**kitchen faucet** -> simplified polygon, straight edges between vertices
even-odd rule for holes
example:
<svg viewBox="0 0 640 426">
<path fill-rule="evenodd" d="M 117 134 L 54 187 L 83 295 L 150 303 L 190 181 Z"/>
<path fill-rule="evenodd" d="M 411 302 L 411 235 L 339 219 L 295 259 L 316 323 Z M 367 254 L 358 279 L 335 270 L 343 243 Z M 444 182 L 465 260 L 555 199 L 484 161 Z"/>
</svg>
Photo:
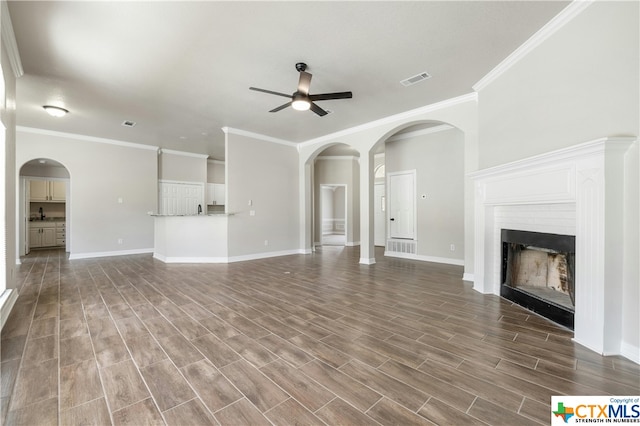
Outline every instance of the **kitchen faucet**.
<svg viewBox="0 0 640 426">
<path fill-rule="evenodd" d="M 198 215 L 202 214 L 202 208 L 201 204 L 198 204 Z"/>
<path fill-rule="evenodd" d="M 44 220 L 45 216 L 44 211 L 43 213 L 43 209 L 41 206 L 38 211 L 40 215 L 40 220 Z"/>
</svg>

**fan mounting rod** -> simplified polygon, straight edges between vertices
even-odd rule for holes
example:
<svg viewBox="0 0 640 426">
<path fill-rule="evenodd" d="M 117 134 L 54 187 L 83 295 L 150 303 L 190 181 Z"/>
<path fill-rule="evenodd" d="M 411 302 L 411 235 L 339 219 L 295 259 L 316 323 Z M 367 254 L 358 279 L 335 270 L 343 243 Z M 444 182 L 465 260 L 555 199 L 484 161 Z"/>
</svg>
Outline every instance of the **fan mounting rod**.
<svg viewBox="0 0 640 426">
<path fill-rule="evenodd" d="M 298 62 L 300 63 L 296 63 L 295 67 L 298 72 L 302 72 L 306 71 L 308 65 L 302 62 Z"/>
</svg>

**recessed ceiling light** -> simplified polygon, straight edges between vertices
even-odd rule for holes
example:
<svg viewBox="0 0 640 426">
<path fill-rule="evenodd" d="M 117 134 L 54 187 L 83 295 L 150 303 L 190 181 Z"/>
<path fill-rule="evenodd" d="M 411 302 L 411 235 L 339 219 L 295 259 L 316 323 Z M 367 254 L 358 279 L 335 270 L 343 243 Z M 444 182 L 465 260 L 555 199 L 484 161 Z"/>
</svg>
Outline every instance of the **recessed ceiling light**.
<svg viewBox="0 0 640 426">
<path fill-rule="evenodd" d="M 126 120 L 122 122 L 122 126 L 129 127 L 134 127 L 136 124 L 136 122 L 128 120 Z"/>
<path fill-rule="evenodd" d="M 46 160 L 42 159 L 41 159 L 37 161 L 41 164 L 45 164 L 46 162 Z"/>
<path fill-rule="evenodd" d="M 43 106 L 43 107 L 48 114 L 54 117 L 62 117 L 66 115 L 69 111 L 63 108 L 55 106 L 47 105 Z"/>
<path fill-rule="evenodd" d="M 183 140 L 187 139 L 187 137 L 185 136 L 180 136 L 179 138 Z"/>
</svg>

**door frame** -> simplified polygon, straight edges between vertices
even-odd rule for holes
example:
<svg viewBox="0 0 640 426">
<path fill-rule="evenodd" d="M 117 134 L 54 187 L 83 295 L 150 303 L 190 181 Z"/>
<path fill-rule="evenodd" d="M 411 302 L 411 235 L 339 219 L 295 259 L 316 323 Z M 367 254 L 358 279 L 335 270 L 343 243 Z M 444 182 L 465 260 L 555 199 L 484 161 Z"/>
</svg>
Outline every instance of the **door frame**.
<svg viewBox="0 0 640 426">
<path fill-rule="evenodd" d="M 324 183 L 319 185 L 320 194 L 319 201 L 319 209 L 320 219 L 319 217 L 320 225 L 320 245 L 322 245 L 324 237 L 323 226 L 323 221 L 324 217 L 323 212 L 323 188 L 330 187 L 328 188 L 343 187 L 344 189 L 344 236 L 345 240 L 344 245 L 348 245 L 348 233 L 349 229 L 348 212 L 348 184 L 330 184 Z"/>
<path fill-rule="evenodd" d="M 386 219 L 390 221 L 391 211 L 391 200 L 392 198 L 390 193 L 391 189 L 391 184 L 390 182 L 392 177 L 400 175 L 413 175 L 413 181 L 412 196 L 413 204 L 413 238 L 397 238 L 399 239 L 417 241 L 418 230 L 417 227 L 417 204 L 416 200 L 417 194 L 417 176 L 416 169 L 412 169 L 403 171 L 391 172 L 386 172 L 386 188 L 385 192 L 386 196 Z M 394 239 L 391 235 L 391 229 L 389 223 L 387 223 L 387 230 L 386 234 L 388 239 Z"/>
</svg>

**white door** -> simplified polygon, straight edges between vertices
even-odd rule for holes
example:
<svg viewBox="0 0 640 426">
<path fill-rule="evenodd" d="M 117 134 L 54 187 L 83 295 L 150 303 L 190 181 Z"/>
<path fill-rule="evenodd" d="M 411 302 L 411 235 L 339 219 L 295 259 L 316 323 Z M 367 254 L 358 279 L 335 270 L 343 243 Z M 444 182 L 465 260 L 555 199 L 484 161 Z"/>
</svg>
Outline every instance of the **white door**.
<svg viewBox="0 0 640 426">
<path fill-rule="evenodd" d="M 385 184 L 375 184 L 374 189 L 374 244 L 377 246 L 385 246 L 386 235 L 385 234 L 386 229 L 385 224 L 386 220 L 385 211 Z"/>
<path fill-rule="evenodd" d="M 389 234 L 390 238 L 408 239 L 415 239 L 415 170 L 406 172 L 388 173 L 389 191 L 389 210 L 388 214 L 389 222 Z"/>
</svg>

